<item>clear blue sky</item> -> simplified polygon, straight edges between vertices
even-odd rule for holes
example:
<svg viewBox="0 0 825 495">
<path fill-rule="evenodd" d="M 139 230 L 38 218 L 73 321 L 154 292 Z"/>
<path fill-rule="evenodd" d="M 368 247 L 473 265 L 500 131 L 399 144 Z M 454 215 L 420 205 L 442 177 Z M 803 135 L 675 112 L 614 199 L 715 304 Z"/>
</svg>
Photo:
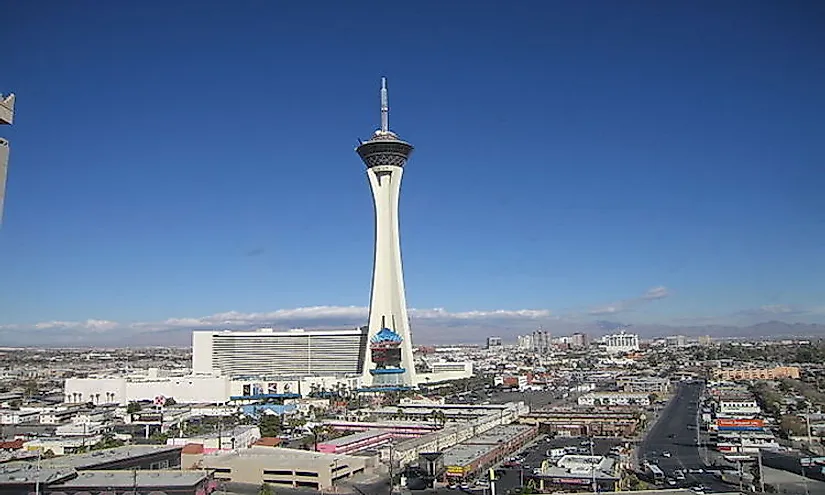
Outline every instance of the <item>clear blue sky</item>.
<svg viewBox="0 0 825 495">
<path fill-rule="evenodd" d="M 233 310 L 244 313 L 322 305 L 363 306 L 368 303 L 372 255 L 373 215 L 368 183 L 353 146 L 378 126 L 378 78 L 389 77 L 392 129 L 417 146 L 402 185 L 402 242 L 410 307 L 445 308 L 450 312 L 534 308 L 565 314 L 638 298 L 651 288 L 666 287 L 668 296 L 649 304 L 634 304 L 627 320 L 671 322 L 683 318 L 768 313 L 804 320 L 821 319 L 825 310 L 825 12 L 823 2 L 529 2 L 153 2 L 4 2 L 0 93 L 18 93 L 16 126 L 0 130 L 13 143 L 4 224 L 0 232 L 0 325 L 59 320 L 153 321 Z"/>
</svg>

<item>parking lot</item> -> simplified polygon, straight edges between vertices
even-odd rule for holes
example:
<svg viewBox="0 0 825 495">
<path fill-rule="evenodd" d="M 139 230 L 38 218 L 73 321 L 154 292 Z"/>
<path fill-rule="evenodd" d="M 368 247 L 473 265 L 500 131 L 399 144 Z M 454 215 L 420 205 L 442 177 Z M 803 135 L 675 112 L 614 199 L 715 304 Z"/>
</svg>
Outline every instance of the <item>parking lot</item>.
<svg viewBox="0 0 825 495">
<path fill-rule="evenodd" d="M 558 437 L 554 438 L 544 437 L 540 437 L 539 441 L 531 445 L 523 451 L 524 457 L 522 464 L 522 468 L 526 470 L 530 470 L 541 467 L 542 461 L 550 457 L 550 450 L 561 448 L 575 448 L 579 450 L 575 454 L 586 455 L 591 455 L 590 439 L 585 437 Z M 593 455 L 607 455 L 612 447 L 619 446 L 623 443 L 621 439 L 607 438 L 594 438 L 592 450 Z"/>
</svg>

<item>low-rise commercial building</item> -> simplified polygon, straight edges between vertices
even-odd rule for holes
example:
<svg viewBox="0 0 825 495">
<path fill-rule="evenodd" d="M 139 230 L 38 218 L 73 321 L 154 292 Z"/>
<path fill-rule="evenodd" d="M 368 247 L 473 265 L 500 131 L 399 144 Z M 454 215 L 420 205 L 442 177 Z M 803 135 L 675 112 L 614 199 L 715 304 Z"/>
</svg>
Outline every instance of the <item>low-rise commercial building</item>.
<svg viewBox="0 0 825 495">
<path fill-rule="evenodd" d="M 369 458 L 349 455 L 332 454 L 275 447 L 256 447 L 241 449 L 227 453 L 201 456 L 194 464 L 214 471 L 215 480 L 260 485 L 265 482 L 276 486 L 309 488 L 316 490 L 330 490 L 336 481 L 343 480 L 368 470 Z M 193 465 L 193 459 L 186 458 L 185 465 Z"/>
<path fill-rule="evenodd" d="M 172 446 L 147 446 L 134 445 L 94 451 L 86 453 L 55 457 L 51 459 L 43 459 L 41 463 L 43 467 L 53 467 L 57 468 L 70 467 L 79 471 L 108 469 L 109 470 L 135 469 L 140 470 L 179 469 L 181 465 L 181 453 L 182 447 Z"/>
<path fill-rule="evenodd" d="M 576 400 L 580 406 L 650 406 L 650 393 L 624 392 L 592 392 L 581 396 Z"/>
<path fill-rule="evenodd" d="M 771 368 L 717 368 L 712 371 L 714 379 L 719 380 L 728 380 L 732 381 L 739 380 L 774 380 L 786 378 L 799 379 L 800 375 L 800 368 L 795 366 L 778 366 Z"/>
<path fill-rule="evenodd" d="M 466 479 L 474 476 L 484 469 L 498 462 L 519 449 L 534 438 L 537 433 L 537 428 L 525 425 L 507 425 L 494 428 L 483 434 L 472 437 L 463 442 L 444 451 L 443 461 L 446 469 L 446 477 L 452 479 Z"/>
<path fill-rule="evenodd" d="M 210 474 L 206 471 L 187 471 L 173 470 L 151 471 L 107 471 L 86 471 L 79 473 L 75 477 L 59 483 L 46 483 L 40 490 L 46 495 L 87 495 L 91 493 L 131 493 L 135 491 L 139 493 L 173 493 L 177 495 L 207 495 L 213 493 L 216 489 L 216 484 Z"/>
<path fill-rule="evenodd" d="M 208 434 L 189 437 L 183 437 L 169 438 L 166 445 L 181 447 L 191 444 L 195 444 L 202 445 L 204 452 L 209 453 L 217 451 L 227 451 L 242 448 L 250 447 L 262 437 L 258 426 L 250 425 L 242 425 L 222 431 L 213 432 Z"/>
<path fill-rule="evenodd" d="M 742 394 L 740 395 L 728 395 L 720 397 L 718 401 L 718 415 L 724 417 L 752 417 L 760 413 L 761 409 L 753 396 L 749 394 Z"/>
<path fill-rule="evenodd" d="M 560 458 L 554 466 L 547 461 L 530 477 L 539 481 L 539 489 L 543 491 L 558 490 L 586 491 L 581 488 L 595 484 L 590 488 L 594 491 L 614 490 L 619 479 L 617 463 L 611 457 L 597 456 L 567 455 Z"/>
<path fill-rule="evenodd" d="M 634 435 L 643 420 L 645 415 L 629 411 L 584 411 L 567 408 L 556 408 L 532 412 L 519 418 L 519 423 L 537 425 L 543 433 L 549 433 L 561 436 L 613 436 L 626 437 Z"/>
<path fill-rule="evenodd" d="M 503 405 L 477 406 L 476 412 L 480 413 L 486 407 L 487 412 L 467 420 L 447 423 L 443 429 L 412 439 L 401 442 L 394 446 L 393 461 L 405 465 L 417 460 L 420 454 L 442 451 L 477 435 L 484 433 L 497 426 L 510 424 L 522 415 L 527 413 L 528 409 L 523 403 L 508 403 Z M 382 448 L 381 453 L 382 459 L 389 459 L 389 449 Z M 443 411 L 448 411 L 455 405 L 445 405 L 438 408 Z M 456 406 L 464 409 L 468 406 Z"/>
<path fill-rule="evenodd" d="M 7 425 L 11 425 L 27 423 L 39 422 L 40 413 L 36 411 L 15 409 L 2 409 L 0 412 L 0 424 Z"/>
<path fill-rule="evenodd" d="M 382 429 L 378 430 L 366 431 L 349 435 L 318 443 L 317 450 L 322 453 L 341 454 L 349 454 L 376 447 L 389 443 L 395 436 L 391 430 Z"/>
<path fill-rule="evenodd" d="M 7 464 L 0 466 L 0 493 L 7 495 L 29 495 L 33 493 L 39 493 L 47 495 L 87 495 L 91 493 L 171 493 L 183 495 L 207 495 L 213 492 L 216 487 L 211 475 L 205 471 L 160 470 L 150 471 L 110 470 L 80 471 L 71 467 L 38 467 L 33 462 L 20 465 Z"/>
<path fill-rule="evenodd" d="M 618 377 L 616 381 L 618 388 L 625 392 L 634 393 L 659 394 L 663 394 L 668 392 L 670 388 L 670 382 L 667 378 L 651 377 L 642 377 L 630 375 Z"/>
</svg>

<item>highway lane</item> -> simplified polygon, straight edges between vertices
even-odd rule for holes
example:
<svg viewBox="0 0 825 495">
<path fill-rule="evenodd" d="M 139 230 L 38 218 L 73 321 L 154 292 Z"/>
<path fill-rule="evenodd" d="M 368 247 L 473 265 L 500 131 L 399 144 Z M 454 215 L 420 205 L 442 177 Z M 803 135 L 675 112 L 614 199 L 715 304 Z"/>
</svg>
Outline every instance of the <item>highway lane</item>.
<svg viewBox="0 0 825 495">
<path fill-rule="evenodd" d="M 651 428 L 639 447 L 639 458 L 640 462 L 646 459 L 659 465 L 666 477 L 672 477 L 675 470 L 681 469 L 687 479 L 677 482 L 679 487 L 689 487 L 700 485 L 713 492 L 730 491 L 731 487 L 712 475 L 706 473 L 698 474 L 688 472 L 691 470 L 706 469 L 697 442 L 696 422 L 698 411 L 698 402 L 704 385 L 698 381 L 680 384 L 675 396 L 661 413 L 659 419 Z M 669 453 L 671 457 L 664 457 L 665 452 Z"/>
</svg>

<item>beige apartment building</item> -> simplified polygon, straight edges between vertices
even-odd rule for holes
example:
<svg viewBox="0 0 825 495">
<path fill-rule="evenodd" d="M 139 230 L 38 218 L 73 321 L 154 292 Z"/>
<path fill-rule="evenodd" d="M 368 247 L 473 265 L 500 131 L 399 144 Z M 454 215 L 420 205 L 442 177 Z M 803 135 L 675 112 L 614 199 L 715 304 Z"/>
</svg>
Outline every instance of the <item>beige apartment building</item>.
<svg viewBox="0 0 825 495">
<path fill-rule="evenodd" d="M 799 367 L 793 366 L 778 366 L 773 368 L 719 368 L 713 370 L 713 375 L 716 380 L 769 380 L 787 378 L 799 379 L 800 371 Z"/>
</svg>

